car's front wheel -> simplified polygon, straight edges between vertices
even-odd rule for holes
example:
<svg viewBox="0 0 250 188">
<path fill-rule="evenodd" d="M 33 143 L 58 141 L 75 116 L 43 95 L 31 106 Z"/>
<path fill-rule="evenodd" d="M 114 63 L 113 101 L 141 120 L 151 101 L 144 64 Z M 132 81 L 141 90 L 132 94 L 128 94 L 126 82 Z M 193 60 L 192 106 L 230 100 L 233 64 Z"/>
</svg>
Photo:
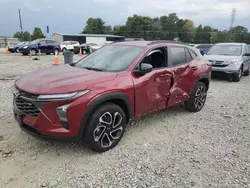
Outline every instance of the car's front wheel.
<svg viewBox="0 0 250 188">
<path fill-rule="evenodd" d="M 62 50 L 63 53 L 67 51 L 66 47 L 65 49 L 64 47 Z"/>
<path fill-rule="evenodd" d="M 190 96 L 189 100 L 187 100 L 184 104 L 184 108 L 189 111 L 193 112 L 197 112 L 201 110 L 205 104 L 207 96 L 207 86 L 202 82 L 198 82 L 194 88 Z"/>
<path fill-rule="evenodd" d="M 111 149 L 117 145 L 123 136 L 124 132 L 125 132 L 126 122 L 126 116 L 123 110 L 118 105 L 111 103 L 105 103 L 95 110 L 92 114 L 88 121 L 88 123 L 86 129 L 84 133 L 84 139 L 89 148 L 95 151 L 100 152 L 104 152 Z"/>
<path fill-rule="evenodd" d="M 235 82 L 239 82 L 241 80 L 242 74 L 242 68 L 240 68 L 238 72 L 232 75 L 232 81 Z"/>
<path fill-rule="evenodd" d="M 249 76 L 250 72 L 250 65 L 249 65 L 247 70 L 244 72 L 244 76 Z"/>
</svg>

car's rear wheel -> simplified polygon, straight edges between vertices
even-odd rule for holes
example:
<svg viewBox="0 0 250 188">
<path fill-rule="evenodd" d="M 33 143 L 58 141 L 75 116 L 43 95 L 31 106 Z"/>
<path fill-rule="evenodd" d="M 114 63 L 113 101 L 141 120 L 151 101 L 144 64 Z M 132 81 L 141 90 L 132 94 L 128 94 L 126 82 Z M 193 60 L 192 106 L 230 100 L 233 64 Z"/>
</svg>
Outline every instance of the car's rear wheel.
<svg viewBox="0 0 250 188">
<path fill-rule="evenodd" d="M 86 50 L 83 50 L 83 51 L 84 56 L 87 52 Z"/>
<path fill-rule="evenodd" d="M 232 81 L 235 82 L 239 82 L 241 80 L 242 74 L 242 68 L 240 68 L 238 72 L 232 75 Z"/>
<path fill-rule="evenodd" d="M 105 103 L 96 109 L 92 114 L 88 121 L 88 123 L 86 129 L 84 133 L 84 139 L 89 148 L 95 151 L 100 152 L 104 152 L 111 149 L 117 145 L 123 136 L 124 132 L 125 132 L 126 122 L 126 116 L 123 110 L 118 105 L 111 103 Z"/>
<path fill-rule="evenodd" d="M 65 49 L 64 47 L 62 50 L 63 53 L 67 51 L 66 47 Z"/>
<path fill-rule="evenodd" d="M 244 72 L 244 76 L 249 76 L 250 72 L 250 65 L 249 65 L 247 70 Z"/>
<path fill-rule="evenodd" d="M 193 112 L 197 112 L 201 110 L 205 104 L 207 95 L 207 89 L 206 85 L 202 82 L 198 82 L 194 88 L 190 96 L 189 100 L 187 100 L 184 104 L 184 108 L 189 111 Z"/>
<path fill-rule="evenodd" d="M 19 48 L 16 48 L 15 51 L 17 53 L 19 53 Z"/>
</svg>

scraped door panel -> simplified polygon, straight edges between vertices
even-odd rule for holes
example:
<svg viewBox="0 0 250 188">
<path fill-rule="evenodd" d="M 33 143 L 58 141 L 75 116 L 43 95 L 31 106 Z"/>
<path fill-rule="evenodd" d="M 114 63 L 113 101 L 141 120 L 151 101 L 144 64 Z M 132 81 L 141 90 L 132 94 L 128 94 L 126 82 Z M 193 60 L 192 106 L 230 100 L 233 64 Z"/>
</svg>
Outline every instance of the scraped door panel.
<svg viewBox="0 0 250 188">
<path fill-rule="evenodd" d="M 153 112 L 166 108 L 167 101 L 169 97 L 170 93 L 171 83 L 172 74 L 167 68 L 163 68 L 163 69 L 154 70 L 151 72 L 141 77 L 134 77 L 133 80 L 135 87 L 135 111 L 136 117 L 140 117 Z"/>
</svg>

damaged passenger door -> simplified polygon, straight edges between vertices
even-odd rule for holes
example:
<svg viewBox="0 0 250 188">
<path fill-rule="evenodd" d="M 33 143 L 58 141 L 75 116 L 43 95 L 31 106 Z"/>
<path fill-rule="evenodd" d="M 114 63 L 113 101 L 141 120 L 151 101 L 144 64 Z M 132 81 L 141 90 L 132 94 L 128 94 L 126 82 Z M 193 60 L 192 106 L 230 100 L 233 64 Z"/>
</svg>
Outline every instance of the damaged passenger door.
<svg viewBox="0 0 250 188">
<path fill-rule="evenodd" d="M 134 70 L 133 77 L 132 77 L 134 85 L 135 91 L 135 117 L 141 117 L 147 114 L 166 108 L 167 100 L 169 98 L 171 85 L 172 81 L 172 75 L 171 71 L 167 68 L 168 60 L 168 52 L 167 47 L 161 47 L 150 50 L 145 56 L 137 65 Z M 154 68 L 151 71 L 143 75 L 136 74 L 136 72 L 140 72 L 140 68 L 143 63 L 143 65 L 147 64 L 152 65 L 150 66 Z"/>
<path fill-rule="evenodd" d="M 179 104 L 185 101 L 189 98 L 190 93 L 191 93 L 195 83 L 195 79 L 194 72 L 196 71 L 196 67 L 191 65 L 193 60 L 188 49 L 184 47 L 175 46 L 171 46 L 169 47 L 170 51 L 170 57 L 169 66 L 171 67 L 171 71 L 173 75 L 173 85 L 170 91 L 170 97 L 168 101 L 168 107 L 173 106 L 177 104 Z"/>
</svg>

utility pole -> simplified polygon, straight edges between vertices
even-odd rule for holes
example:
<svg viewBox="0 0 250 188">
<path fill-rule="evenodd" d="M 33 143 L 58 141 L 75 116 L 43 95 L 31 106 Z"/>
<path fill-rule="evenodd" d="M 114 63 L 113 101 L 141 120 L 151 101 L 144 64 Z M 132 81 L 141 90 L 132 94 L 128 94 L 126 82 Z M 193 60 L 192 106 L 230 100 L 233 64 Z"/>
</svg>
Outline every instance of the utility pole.
<svg viewBox="0 0 250 188">
<path fill-rule="evenodd" d="M 23 40 L 23 31 L 22 22 L 20 9 L 18 9 L 19 17 L 20 24 L 21 34 L 21 40 Z"/>
<path fill-rule="evenodd" d="M 234 37 L 234 33 L 232 33 L 232 28 L 233 30 L 236 15 L 236 9 L 234 8 L 232 9 L 231 18 L 229 30 L 229 40 L 232 41 L 230 40 L 234 41 L 235 35 Z"/>
</svg>

